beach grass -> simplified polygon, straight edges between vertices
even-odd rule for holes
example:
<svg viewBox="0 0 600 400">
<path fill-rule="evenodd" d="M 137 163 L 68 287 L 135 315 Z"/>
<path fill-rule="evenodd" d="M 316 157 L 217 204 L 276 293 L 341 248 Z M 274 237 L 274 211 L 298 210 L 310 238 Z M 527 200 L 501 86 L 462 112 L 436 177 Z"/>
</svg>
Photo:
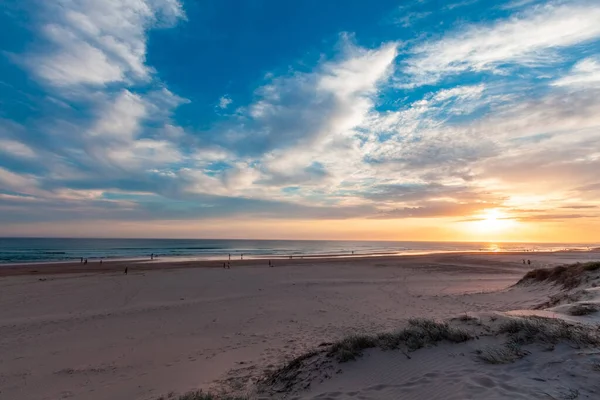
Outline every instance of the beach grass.
<svg viewBox="0 0 600 400">
<path fill-rule="evenodd" d="M 502 346 L 488 346 L 476 351 L 476 354 L 478 358 L 488 364 L 505 364 L 514 362 L 531 353 L 521 348 L 521 346 L 513 342 L 509 342 Z"/>
<path fill-rule="evenodd" d="M 568 290 L 576 287 L 581 284 L 586 273 L 600 270 L 600 262 L 590 262 L 588 263 L 578 263 L 570 265 L 563 265 L 552 268 L 547 268 L 535 269 L 526 273 L 522 279 L 517 284 L 536 282 L 550 282 L 561 285 Z"/>
<path fill-rule="evenodd" d="M 385 350 L 405 349 L 409 351 L 413 351 L 425 347 L 437 344 L 438 342 L 445 341 L 456 343 L 464 342 L 472 338 L 470 334 L 464 330 L 450 326 L 447 322 L 440 322 L 428 319 L 419 319 L 409 319 L 407 327 L 395 332 L 390 332 L 373 335 L 366 334 L 349 336 L 333 344 L 329 351 L 329 355 L 334 357 L 340 362 L 345 362 L 354 360 L 362 355 L 362 350 L 373 348 L 379 348 Z"/>
<path fill-rule="evenodd" d="M 579 303 L 581 304 L 576 304 L 569 308 L 568 313 L 573 316 L 583 316 L 592 314 L 597 312 L 600 311 L 600 307 L 596 304 L 588 303 Z"/>
<path fill-rule="evenodd" d="M 596 346 L 600 345 L 600 335 L 596 332 L 586 327 L 577 325 L 570 324 L 562 320 L 537 317 L 527 317 L 523 318 L 514 318 L 502 324 L 499 328 L 499 333 L 504 333 L 508 335 L 510 341 L 518 345 L 523 345 L 535 343 L 552 344 L 556 344 L 561 341 L 567 341 L 577 345 L 592 345 Z"/>
<path fill-rule="evenodd" d="M 249 400 L 245 397 L 241 397 L 222 395 L 218 395 L 205 392 L 201 391 L 193 391 L 180 395 L 171 394 L 159 398 L 156 400 Z"/>
</svg>

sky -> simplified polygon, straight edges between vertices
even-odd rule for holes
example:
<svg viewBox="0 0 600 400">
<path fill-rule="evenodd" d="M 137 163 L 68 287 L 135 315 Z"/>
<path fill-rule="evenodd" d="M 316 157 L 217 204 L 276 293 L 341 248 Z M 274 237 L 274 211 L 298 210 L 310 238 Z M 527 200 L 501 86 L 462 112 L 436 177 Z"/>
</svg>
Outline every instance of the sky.
<svg viewBox="0 0 600 400">
<path fill-rule="evenodd" d="M 4 0 L 0 8 L 0 236 L 135 237 L 583 242 L 600 242 L 600 5 L 597 0 L 452 0 L 446 1 L 282 0 Z"/>
</svg>

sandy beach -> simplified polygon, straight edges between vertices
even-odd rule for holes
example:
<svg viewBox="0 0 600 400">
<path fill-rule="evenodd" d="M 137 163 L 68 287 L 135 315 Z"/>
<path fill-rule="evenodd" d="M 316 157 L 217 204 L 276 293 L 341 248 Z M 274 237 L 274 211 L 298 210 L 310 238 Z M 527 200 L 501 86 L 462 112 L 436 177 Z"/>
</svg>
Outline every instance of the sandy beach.
<svg viewBox="0 0 600 400">
<path fill-rule="evenodd" d="M 314 348 L 352 334 L 390 331 L 407 324 L 408 319 L 416 317 L 443 320 L 463 315 L 484 315 L 533 309 L 559 290 L 554 286 L 513 287 L 531 269 L 600 259 L 599 252 L 566 252 L 562 253 L 500 253 L 277 260 L 271 268 L 265 260 L 232 261 L 232 269 L 223 269 L 221 261 L 191 262 L 108 262 L 91 265 L 69 264 L 2 266 L 0 272 L 0 399 L 152 399 L 197 389 L 249 393 L 265 373 Z M 364 358 L 336 377 L 314 381 L 308 390 L 288 398 L 371 398 L 391 399 L 404 394 L 409 398 L 470 398 L 461 382 L 473 386 L 486 399 L 486 389 L 511 397 L 520 386 L 506 384 L 503 393 L 490 376 L 476 376 L 479 371 L 463 358 L 455 359 L 463 372 L 449 376 L 449 371 L 458 371 L 449 357 L 439 362 L 440 352 L 462 353 L 476 349 L 449 350 L 449 344 L 416 352 L 419 368 L 411 367 L 411 374 L 397 364 L 403 359 L 387 354 Z M 444 371 L 454 397 L 444 391 L 414 392 L 414 387 L 434 381 Z M 597 375 L 595 381 L 584 379 L 585 393 L 600 393 Z M 261 394 L 262 398 L 287 398 L 285 394 Z M 494 374 L 512 374 L 506 365 Z M 398 384 L 402 379 L 413 382 L 411 387 Z M 531 265 L 523 265 L 522 259 L 531 259 Z M 404 370 L 400 376 L 389 375 Z"/>
</svg>

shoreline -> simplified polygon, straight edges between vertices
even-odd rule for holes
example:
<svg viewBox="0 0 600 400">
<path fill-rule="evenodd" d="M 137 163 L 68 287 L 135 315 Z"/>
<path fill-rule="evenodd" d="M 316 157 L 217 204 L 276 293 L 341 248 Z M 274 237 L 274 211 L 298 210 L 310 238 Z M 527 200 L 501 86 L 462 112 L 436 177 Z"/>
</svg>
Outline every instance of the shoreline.
<svg viewBox="0 0 600 400">
<path fill-rule="evenodd" d="M 180 259 L 167 257 L 153 260 L 145 259 L 137 259 L 101 260 L 93 260 L 87 264 L 76 261 L 68 262 L 45 262 L 10 264 L 0 264 L 0 277 L 16 276 L 73 274 L 108 273 L 120 272 L 126 268 L 132 272 L 141 271 L 165 270 L 199 268 L 222 268 L 228 259 Z M 282 267 L 317 263 L 363 262 L 376 259 L 381 262 L 398 261 L 402 260 L 406 262 L 415 261 L 425 261 L 437 258 L 447 259 L 449 257 L 481 256 L 488 257 L 512 257 L 519 256 L 529 260 L 533 255 L 540 256 L 580 255 L 585 254 L 600 255 L 600 251 L 596 249 L 586 250 L 543 251 L 450 251 L 412 253 L 408 254 L 394 253 L 376 253 L 367 255 L 361 254 L 353 255 L 349 254 L 341 255 L 297 255 L 290 258 L 283 256 L 262 257 L 250 256 L 245 259 L 231 259 L 231 268 L 248 267 L 264 267 L 267 261 L 272 261 L 275 267 Z"/>
</svg>

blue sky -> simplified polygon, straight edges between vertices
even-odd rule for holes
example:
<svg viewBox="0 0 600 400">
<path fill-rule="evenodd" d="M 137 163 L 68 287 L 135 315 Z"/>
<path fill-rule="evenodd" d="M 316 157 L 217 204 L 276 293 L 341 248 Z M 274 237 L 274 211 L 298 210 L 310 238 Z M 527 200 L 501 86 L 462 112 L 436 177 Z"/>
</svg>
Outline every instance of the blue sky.
<svg viewBox="0 0 600 400">
<path fill-rule="evenodd" d="M 599 239 L 582 232 L 600 221 L 600 4 L 593 0 L 551 1 L 521 0 L 392 1 L 158 0 L 60 0 L 49 2 L 10 0 L 3 2 L 0 15 L 0 235 L 264 237 L 473 239 L 464 233 L 470 221 L 488 221 L 487 234 L 509 239 L 562 240 L 576 230 L 578 239 Z M 521 225 L 502 226 L 490 220 L 510 221 Z M 234 233 L 222 227 L 239 224 Z M 517 226 L 522 235 L 508 233 Z"/>
</svg>

